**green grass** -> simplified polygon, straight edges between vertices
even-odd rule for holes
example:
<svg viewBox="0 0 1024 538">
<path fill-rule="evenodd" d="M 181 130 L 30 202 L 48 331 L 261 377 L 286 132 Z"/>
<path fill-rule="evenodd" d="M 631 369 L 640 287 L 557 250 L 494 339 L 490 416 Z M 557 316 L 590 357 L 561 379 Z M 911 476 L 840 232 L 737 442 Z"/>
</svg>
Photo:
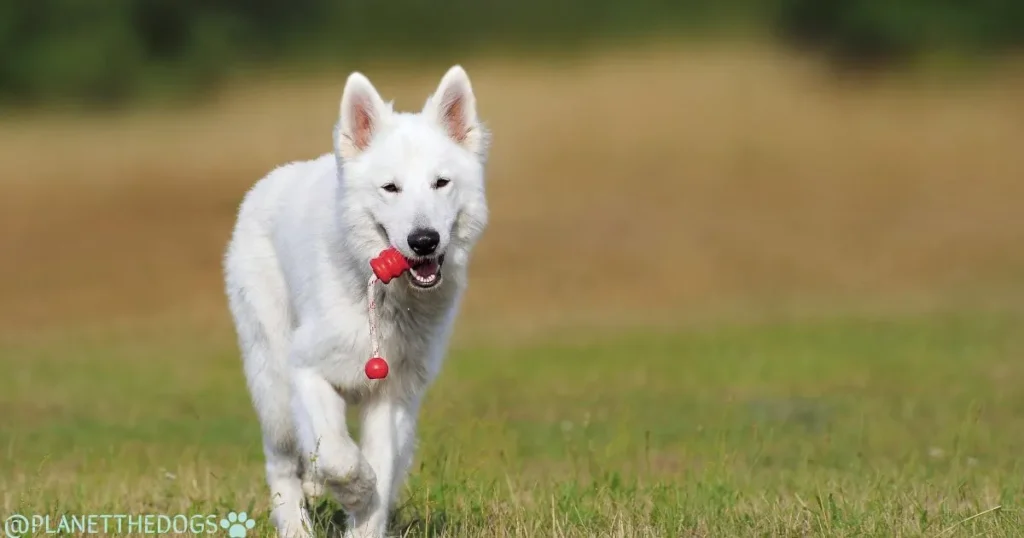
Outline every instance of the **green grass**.
<svg viewBox="0 0 1024 538">
<path fill-rule="evenodd" d="M 416 536 L 1015 536 L 1024 535 L 1024 318 L 1009 313 L 886 319 L 846 319 L 693 329 L 661 334 L 579 335 L 513 347 L 467 346 L 454 350 L 424 409 L 417 463 L 396 518 L 395 533 Z M 216 330 L 64 337 L 5 343 L 0 356 L 0 508 L 4 514 L 220 514 L 244 509 L 258 519 L 258 535 L 269 535 L 258 428 L 247 399 L 231 334 Z M 329 501 L 318 506 L 318 520 L 336 516 Z"/>
</svg>

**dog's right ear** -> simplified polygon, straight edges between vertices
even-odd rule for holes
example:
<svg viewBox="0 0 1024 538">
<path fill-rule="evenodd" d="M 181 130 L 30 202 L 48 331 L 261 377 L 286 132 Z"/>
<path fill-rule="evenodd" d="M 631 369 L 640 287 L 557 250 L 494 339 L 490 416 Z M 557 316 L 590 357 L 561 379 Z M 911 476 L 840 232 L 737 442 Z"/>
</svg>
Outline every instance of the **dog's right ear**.
<svg viewBox="0 0 1024 538">
<path fill-rule="evenodd" d="M 389 110 L 377 91 L 366 76 L 358 72 L 352 72 L 347 80 L 340 103 L 340 116 L 336 141 L 337 150 L 343 159 L 351 159 L 365 151 L 380 128 L 381 124 Z"/>
</svg>

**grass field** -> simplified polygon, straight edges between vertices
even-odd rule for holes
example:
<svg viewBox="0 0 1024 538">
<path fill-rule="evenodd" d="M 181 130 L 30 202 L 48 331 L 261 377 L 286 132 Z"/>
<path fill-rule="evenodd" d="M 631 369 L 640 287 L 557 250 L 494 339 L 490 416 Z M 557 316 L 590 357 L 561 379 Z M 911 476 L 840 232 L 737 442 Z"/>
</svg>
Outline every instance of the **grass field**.
<svg viewBox="0 0 1024 538">
<path fill-rule="evenodd" d="M 410 536 L 1024 536 L 1024 219 L 1024 78 L 1013 72 L 992 73 L 969 83 L 915 79 L 858 83 L 830 80 L 805 62 L 762 49 L 724 47 L 608 53 L 574 63 L 466 62 L 484 114 L 496 136 L 490 171 L 493 220 L 472 267 L 472 283 L 449 362 L 425 403 L 417 464 L 396 519 L 395 534 Z M 203 108 L 102 117 L 24 116 L 0 126 L 0 362 L 0 514 L 253 514 L 259 536 L 270 533 L 257 423 L 247 400 L 220 282 L 219 259 L 244 188 L 276 164 L 326 152 L 345 70 L 316 77 L 241 85 Z M 444 69 L 359 66 L 402 108 L 417 107 Z M 317 509 L 323 522 L 335 515 L 328 502 Z"/>
</svg>

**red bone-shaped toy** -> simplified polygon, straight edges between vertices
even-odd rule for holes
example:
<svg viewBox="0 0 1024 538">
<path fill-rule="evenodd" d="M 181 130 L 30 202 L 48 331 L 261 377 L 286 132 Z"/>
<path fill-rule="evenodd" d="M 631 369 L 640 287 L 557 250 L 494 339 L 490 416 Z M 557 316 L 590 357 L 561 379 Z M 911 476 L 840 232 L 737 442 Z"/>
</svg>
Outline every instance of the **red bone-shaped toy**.
<svg viewBox="0 0 1024 538">
<path fill-rule="evenodd" d="M 386 284 L 411 268 L 407 260 L 394 246 L 383 251 L 369 262 L 372 270 L 377 279 Z M 379 356 L 374 356 L 367 361 L 364 369 L 368 379 L 382 379 L 387 377 L 389 369 L 387 361 Z M 370 307 L 371 339 L 375 354 L 378 353 L 375 333 L 376 321 L 373 317 L 374 313 L 372 286 L 373 281 L 371 278 L 368 294 L 368 299 Z"/>
<path fill-rule="evenodd" d="M 380 253 L 377 257 L 370 260 L 370 265 L 374 273 L 382 283 L 387 284 L 393 279 L 398 277 L 410 268 L 408 261 L 396 248 L 390 247 Z"/>
</svg>

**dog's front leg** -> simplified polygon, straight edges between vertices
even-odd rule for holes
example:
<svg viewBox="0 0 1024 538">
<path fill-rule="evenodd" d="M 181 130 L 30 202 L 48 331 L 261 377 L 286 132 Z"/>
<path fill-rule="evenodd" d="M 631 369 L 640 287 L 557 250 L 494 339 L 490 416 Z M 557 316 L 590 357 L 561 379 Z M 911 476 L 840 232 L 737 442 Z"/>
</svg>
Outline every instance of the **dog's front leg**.
<svg viewBox="0 0 1024 538">
<path fill-rule="evenodd" d="M 373 498 L 376 480 L 374 472 L 348 433 L 345 417 L 345 402 L 325 378 L 312 368 L 296 368 L 292 373 L 294 408 L 299 437 L 304 456 L 314 479 L 326 486 L 346 511 L 351 514 L 362 510 Z"/>
<path fill-rule="evenodd" d="M 374 469 L 377 480 L 377 487 L 371 503 L 362 511 L 354 514 L 350 521 L 350 530 L 346 538 L 379 538 L 385 535 L 390 511 L 395 497 L 408 469 L 414 443 L 416 406 L 389 395 L 381 394 L 364 404 L 361 446 L 364 455 Z"/>
</svg>

